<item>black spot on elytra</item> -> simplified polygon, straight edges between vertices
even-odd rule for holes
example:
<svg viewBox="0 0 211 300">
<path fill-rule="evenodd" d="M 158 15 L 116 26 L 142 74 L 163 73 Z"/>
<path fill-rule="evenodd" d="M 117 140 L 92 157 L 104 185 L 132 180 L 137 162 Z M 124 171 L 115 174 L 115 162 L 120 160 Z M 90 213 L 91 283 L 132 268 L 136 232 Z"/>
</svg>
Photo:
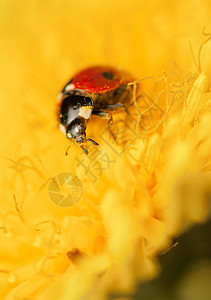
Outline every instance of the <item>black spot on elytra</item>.
<svg viewBox="0 0 211 300">
<path fill-rule="evenodd" d="M 114 78 L 114 74 L 109 72 L 106 72 L 102 73 L 102 75 L 103 76 L 107 79 L 109 80 L 113 80 Z"/>
</svg>

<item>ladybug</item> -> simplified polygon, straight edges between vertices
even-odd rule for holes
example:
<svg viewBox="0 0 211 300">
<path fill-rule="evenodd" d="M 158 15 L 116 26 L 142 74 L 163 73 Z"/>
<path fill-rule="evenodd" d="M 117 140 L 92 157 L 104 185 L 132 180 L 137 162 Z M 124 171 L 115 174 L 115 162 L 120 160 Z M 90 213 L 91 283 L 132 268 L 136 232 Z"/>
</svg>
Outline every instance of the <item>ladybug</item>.
<svg viewBox="0 0 211 300">
<path fill-rule="evenodd" d="M 57 109 L 57 113 L 60 129 L 65 134 L 68 139 L 73 141 L 82 148 L 87 155 L 88 151 L 84 147 L 87 141 L 91 142 L 95 145 L 99 145 L 97 142 L 90 138 L 86 138 L 86 125 L 91 116 L 97 116 L 106 119 L 110 122 L 112 122 L 112 111 L 125 108 L 132 98 L 132 86 L 127 84 L 135 80 L 128 73 L 120 69 L 106 66 L 93 66 L 85 69 L 75 74 L 75 76 L 64 86 L 63 90 L 59 93 L 57 101 L 58 102 Z"/>
</svg>

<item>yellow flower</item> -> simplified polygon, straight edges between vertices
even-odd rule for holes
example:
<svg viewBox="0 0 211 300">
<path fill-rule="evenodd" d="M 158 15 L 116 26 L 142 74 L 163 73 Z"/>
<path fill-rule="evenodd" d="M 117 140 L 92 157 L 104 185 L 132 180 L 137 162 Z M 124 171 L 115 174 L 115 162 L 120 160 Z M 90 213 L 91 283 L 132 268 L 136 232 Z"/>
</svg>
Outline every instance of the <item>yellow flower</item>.
<svg viewBox="0 0 211 300">
<path fill-rule="evenodd" d="M 189 1 L 185 4 L 172 1 L 170 7 L 167 0 L 161 3 L 142 1 L 108 1 L 100 3 L 93 1 L 64 1 L 60 2 L 52 1 L 26 3 L 22 1 L 4 2 L 0 11 L 3 42 L 1 48 L 1 125 L 0 130 L 2 137 L 1 161 L 0 252 L 0 297 L 7 300 L 20 299 L 106 299 L 110 293 L 128 293 L 133 291 L 137 283 L 151 279 L 159 273 L 158 255 L 170 247 L 174 238 L 195 223 L 204 222 L 210 214 L 211 177 L 210 134 L 211 118 L 211 40 L 207 41 L 199 52 L 198 73 L 194 72 L 194 61 L 188 41 L 192 41 L 193 49 L 202 45 L 204 36 L 200 33 L 204 25 L 209 25 L 210 13 L 209 1 Z M 69 143 L 57 128 L 55 112 L 57 94 L 66 81 L 79 69 L 94 64 L 119 65 L 134 74 L 139 81 L 131 83 L 134 93 L 134 103 L 127 116 L 126 112 L 116 113 L 110 130 L 105 121 L 91 118 L 86 134 L 100 143 L 99 147 L 89 145 L 89 156 L 82 153 L 79 147 L 71 144 L 68 157 L 65 153 Z M 71 191 L 71 196 L 61 199 L 60 190 L 65 196 Z M 199 11 L 203 17 L 203 24 L 197 19 Z M 71 184 L 61 185 L 67 180 Z M 137 85 L 141 88 L 135 94 Z"/>
</svg>

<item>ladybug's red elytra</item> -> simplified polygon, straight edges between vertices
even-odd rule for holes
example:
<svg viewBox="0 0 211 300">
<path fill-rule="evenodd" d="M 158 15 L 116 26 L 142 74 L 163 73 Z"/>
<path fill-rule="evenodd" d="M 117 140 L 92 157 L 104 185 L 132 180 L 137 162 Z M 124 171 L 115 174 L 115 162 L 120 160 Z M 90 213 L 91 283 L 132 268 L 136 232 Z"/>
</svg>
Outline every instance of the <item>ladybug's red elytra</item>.
<svg viewBox="0 0 211 300">
<path fill-rule="evenodd" d="M 84 147 L 87 141 L 91 142 L 95 145 L 99 144 L 90 138 L 86 138 L 86 125 L 91 116 L 97 116 L 112 121 L 112 111 L 125 107 L 131 101 L 131 86 L 127 85 L 134 80 L 128 73 L 117 68 L 102 66 L 95 66 L 93 67 L 87 68 L 79 72 L 66 84 L 61 93 L 59 93 L 58 98 L 57 114 L 61 131 L 65 134 L 67 138 L 73 141 L 82 148 L 87 155 L 88 151 Z"/>
</svg>

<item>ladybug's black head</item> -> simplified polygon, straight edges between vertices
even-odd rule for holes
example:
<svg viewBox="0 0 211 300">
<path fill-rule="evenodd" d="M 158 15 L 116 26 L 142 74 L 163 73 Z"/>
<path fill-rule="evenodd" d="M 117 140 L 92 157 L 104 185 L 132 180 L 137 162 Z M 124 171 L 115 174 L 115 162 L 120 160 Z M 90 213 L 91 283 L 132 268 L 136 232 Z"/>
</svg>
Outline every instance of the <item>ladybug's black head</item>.
<svg viewBox="0 0 211 300">
<path fill-rule="evenodd" d="M 66 131 L 66 137 L 71 140 L 72 140 L 78 144 L 83 150 L 87 155 L 88 153 L 88 151 L 82 145 L 88 141 L 91 141 L 94 145 L 98 145 L 98 143 L 94 141 L 94 140 L 90 138 L 86 139 L 86 126 L 85 119 L 81 117 L 78 117 L 74 120 L 67 126 Z"/>
<path fill-rule="evenodd" d="M 72 140 L 76 142 L 77 144 L 81 145 L 85 143 L 86 141 L 86 124 L 84 118 L 80 117 L 78 117 L 69 124 L 66 129 L 66 136 L 67 138 Z"/>
</svg>

